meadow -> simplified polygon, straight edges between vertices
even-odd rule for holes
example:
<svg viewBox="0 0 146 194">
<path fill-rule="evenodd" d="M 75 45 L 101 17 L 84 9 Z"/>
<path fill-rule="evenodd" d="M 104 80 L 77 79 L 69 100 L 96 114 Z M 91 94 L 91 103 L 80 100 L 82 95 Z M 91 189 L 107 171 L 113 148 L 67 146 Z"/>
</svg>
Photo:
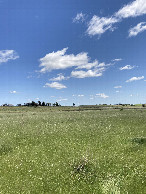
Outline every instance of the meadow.
<svg viewBox="0 0 146 194">
<path fill-rule="evenodd" d="M 140 109 L 136 110 L 118 109 L 94 110 L 81 110 L 75 107 L 70 108 L 54 107 L 0 107 L 0 194 L 15 194 L 19 193 L 28 194 L 85 194 L 117 194 L 121 193 L 138 194 L 142 194 L 146 193 L 146 109 Z"/>
</svg>

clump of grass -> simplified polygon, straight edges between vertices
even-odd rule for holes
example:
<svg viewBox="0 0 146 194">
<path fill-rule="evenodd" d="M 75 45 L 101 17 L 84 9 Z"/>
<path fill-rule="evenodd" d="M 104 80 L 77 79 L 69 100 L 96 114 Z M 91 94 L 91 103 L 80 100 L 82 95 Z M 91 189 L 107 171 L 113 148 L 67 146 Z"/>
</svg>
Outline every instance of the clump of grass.
<svg viewBox="0 0 146 194">
<path fill-rule="evenodd" d="M 8 154 L 9 152 L 13 152 L 11 151 L 13 150 L 11 146 L 7 144 L 4 144 L 0 145 L 0 156 Z"/>
<path fill-rule="evenodd" d="M 79 182 L 79 180 L 84 181 L 82 180 L 87 181 L 89 181 L 87 182 L 93 183 L 97 177 L 95 168 L 93 163 L 86 157 L 82 157 L 82 158 L 77 161 L 76 161 L 71 165 L 72 167 L 72 171 L 71 173 L 73 178 L 77 179 Z"/>
<path fill-rule="evenodd" d="M 146 137 L 136 137 L 138 138 L 133 138 L 132 141 L 134 143 L 140 144 L 138 145 L 145 144 L 146 146 Z"/>
</svg>

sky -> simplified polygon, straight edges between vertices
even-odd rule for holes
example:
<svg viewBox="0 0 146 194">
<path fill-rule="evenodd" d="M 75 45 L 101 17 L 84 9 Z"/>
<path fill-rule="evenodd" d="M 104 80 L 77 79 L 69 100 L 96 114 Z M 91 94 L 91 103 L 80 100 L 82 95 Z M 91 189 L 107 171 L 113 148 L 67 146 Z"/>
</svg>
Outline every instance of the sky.
<svg viewBox="0 0 146 194">
<path fill-rule="evenodd" d="M 146 0 L 85 0 L 28 0 L 0 0 L 0 24 L 1 28 L 0 33 L 0 105 L 6 103 L 16 105 L 38 100 L 53 103 L 56 101 L 62 105 L 72 105 L 74 102 L 76 105 L 91 104 L 108 104 L 127 103 L 133 104 L 146 103 Z"/>
</svg>

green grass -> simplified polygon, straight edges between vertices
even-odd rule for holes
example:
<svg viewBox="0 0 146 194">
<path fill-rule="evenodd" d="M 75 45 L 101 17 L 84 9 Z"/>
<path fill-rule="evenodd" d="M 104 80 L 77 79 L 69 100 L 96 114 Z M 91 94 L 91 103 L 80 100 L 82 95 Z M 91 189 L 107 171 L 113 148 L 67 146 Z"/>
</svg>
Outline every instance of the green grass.
<svg viewBox="0 0 146 194">
<path fill-rule="evenodd" d="M 31 107 L 0 107 L 0 193 L 3 194 L 24 193 L 37 194 L 45 193 L 56 194 L 61 193 L 66 194 L 71 193 L 96 193 L 103 194 L 116 193 L 142 194 L 146 193 L 146 110 L 105 110 L 75 111 L 68 111 L 76 109 L 67 107 L 67 112 L 65 107 L 39 107 L 35 108 Z"/>
</svg>

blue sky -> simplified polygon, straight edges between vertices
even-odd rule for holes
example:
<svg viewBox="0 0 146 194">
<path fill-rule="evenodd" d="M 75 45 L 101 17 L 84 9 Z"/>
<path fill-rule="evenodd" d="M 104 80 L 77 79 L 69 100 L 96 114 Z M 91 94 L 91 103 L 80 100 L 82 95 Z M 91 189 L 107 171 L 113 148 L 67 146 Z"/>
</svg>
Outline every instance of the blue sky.
<svg viewBox="0 0 146 194">
<path fill-rule="evenodd" d="M 0 0 L 0 24 L 1 28 L 0 33 L 0 104 L 8 103 L 15 104 L 33 101 L 58 102 L 62 105 L 72 105 L 73 101 L 76 105 L 83 104 L 98 104 L 105 103 L 109 104 L 124 103 L 146 103 L 146 6 L 146 0 L 137 0 L 133 1 L 127 0 L 85 0 L 28 0 L 30 1 L 22 0 Z"/>
</svg>

